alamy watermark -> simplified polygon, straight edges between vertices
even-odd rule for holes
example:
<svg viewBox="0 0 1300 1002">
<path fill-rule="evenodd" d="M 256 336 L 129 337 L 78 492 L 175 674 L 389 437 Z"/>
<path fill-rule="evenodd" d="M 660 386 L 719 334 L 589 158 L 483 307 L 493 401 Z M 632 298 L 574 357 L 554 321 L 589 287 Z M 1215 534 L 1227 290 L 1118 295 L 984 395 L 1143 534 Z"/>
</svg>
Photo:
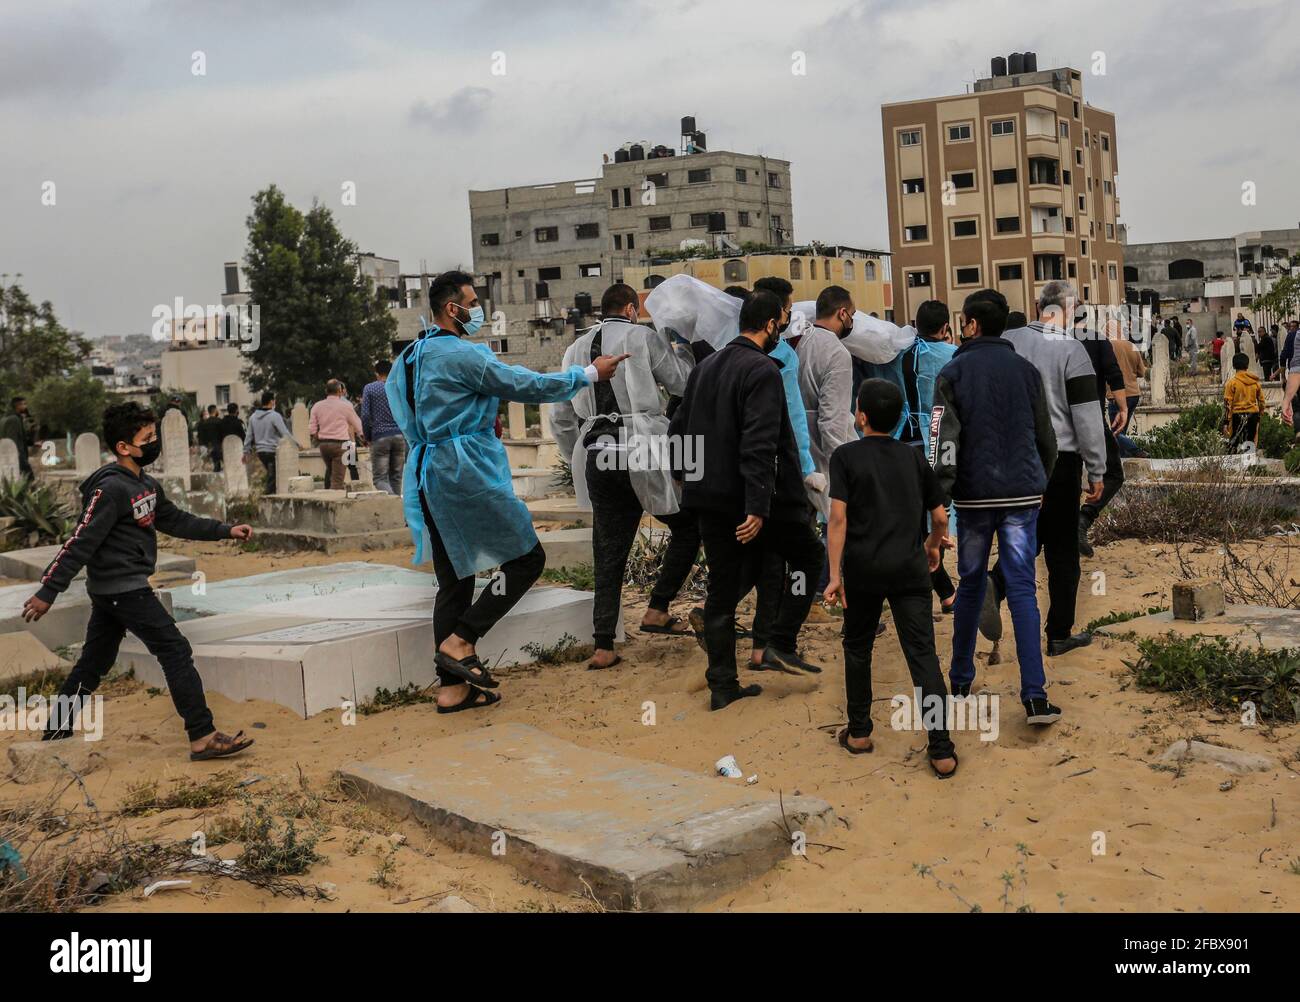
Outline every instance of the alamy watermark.
<svg viewBox="0 0 1300 1002">
<path fill-rule="evenodd" d="M 600 435 L 592 447 L 596 450 L 596 465 L 601 471 L 622 470 L 633 472 L 673 471 L 681 474 L 683 480 L 695 482 L 703 478 L 704 436 L 644 435 L 634 433 L 622 436 Z"/>
<path fill-rule="evenodd" d="M 260 309 L 257 304 L 205 305 L 184 302 L 183 297 L 176 296 L 173 303 L 156 304 L 151 313 L 154 323 L 150 333 L 154 340 L 178 343 L 226 343 L 239 346 L 246 354 L 256 351 L 260 345 Z"/>
<path fill-rule="evenodd" d="M 58 695 L 48 697 L 39 693 L 28 696 L 25 687 L 19 686 L 15 695 L 0 694 L 0 731 L 43 733 L 50 727 L 62 731 L 81 731 L 86 742 L 101 740 L 103 735 L 103 696 L 84 693 L 66 696 Z"/>
</svg>

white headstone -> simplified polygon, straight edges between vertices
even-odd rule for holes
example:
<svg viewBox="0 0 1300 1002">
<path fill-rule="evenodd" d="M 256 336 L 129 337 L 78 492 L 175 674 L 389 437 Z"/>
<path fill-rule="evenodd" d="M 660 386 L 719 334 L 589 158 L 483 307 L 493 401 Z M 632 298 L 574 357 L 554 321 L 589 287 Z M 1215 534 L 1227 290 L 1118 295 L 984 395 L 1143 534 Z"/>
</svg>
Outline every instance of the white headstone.
<svg viewBox="0 0 1300 1002">
<path fill-rule="evenodd" d="M 225 491 L 227 498 L 248 495 L 249 489 L 247 469 L 243 461 L 243 442 L 237 435 L 227 435 L 222 440 L 222 457 Z"/>
<path fill-rule="evenodd" d="M 308 407 L 302 401 L 298 401 L 293 406 L 290 417 L 292 434 L 300 449 L 308 448 L 310 444 L 310 436 L 309 432 L 310 414 Z"/>
<path fill-rule="evenodd" d="M 507 436 L 512 439 L 523 439 L 527 437 L 527 429 L 525 411 L 525 405 L 521 402 L 510 401 L 507 405 L 507 421 L 508 427 Z"/>
<path fill-rule="evenodd" d="M 101 466 L 101 452 L 99 439 L 94 433 L 86 432 L 77 436 L 74 446 L 75 473 L 80 477 L 88 476 Z"/>
<path fill-rule="evenodd" d="M 1259 362 L 1257 352 L 1257 347 L 1254 336 L 1247 334 L 1241 338 L 1241 349 L 1242 353 L 1246 354 L 1248 359 L 1248 370 L 1261 379 L 1263 375 L 1262 368 Z"/>
<path fill-rule="evenodd" d="M 299 447 L 292 437 L 284 437 L 279 441 L 276 451 L 276 480 L 278 493 L 288 491 L 288 485 L 291 480 L 299 476 Z"/>
<path fill-rule="evenodd" d="M 1152 334 L 1152 362 L 1149 379 L 1153 406 L 1163 406 L 1167 403 L 1168 384 L 1170 367 L 1169 346 L 1168 338 L 1161 331 Z"/>
<path fill-rule="evenodd" d="M 315 488 L 315 482 L 313 477 L 309 475 L 291 477 L 283 488 L 278 482 L 277 489 L 282 493 L 294 494 L 299 493 L 311 493 Z"/>
<path fill-rule="evenodd" d="M 167 411 L 163 418 L 161 432 L 163 473 L 169 479 L 180 482 L 187 492 L 190 488 L 190 456 L 188 434 L 188 426 L 184 415 L 177 407 Z"/>
<path fill-rule="evenodd" d="M 18 448 L 10 438 L 0 439 L 0 482 L 18 480 L 21 474 L 20 469 Z"/>
<path fill-rule="evenodd" d="M 541 438 L 546 441 L 554 441 L 554 436 L 551 423 L 553 405 L 548 403 L 539 404 L 541 433 Z"/>
</svg>

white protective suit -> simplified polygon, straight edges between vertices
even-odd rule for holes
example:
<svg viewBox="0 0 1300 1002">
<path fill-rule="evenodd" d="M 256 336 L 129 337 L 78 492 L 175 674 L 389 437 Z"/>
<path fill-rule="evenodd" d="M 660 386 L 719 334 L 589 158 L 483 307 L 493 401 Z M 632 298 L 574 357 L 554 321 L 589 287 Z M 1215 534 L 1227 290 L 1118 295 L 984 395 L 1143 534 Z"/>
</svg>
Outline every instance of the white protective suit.
<svg viewBox="0 0 1300 1002">
<path fill-rule="evenodd" d="M 801 323 L 796 327 L 792 322 L 791 329 L 798 337 L 796 351 L 799 361 L 799 386 L 804 405 L 816 471 L 828 479 L 830 456 L 839 446 L 857 439 L 852 412 L 852 357 L 837 335 L 826 329 Z M 829 492 L 808 490 L 809 501 L 825 520 L 829 522 L 830 500 Z"/>
<path fill-rule="evenodd" d="M 664 416 L 660 385 L 671 395 L 681 395 L 693 366 L 693 356 L 686 349 L 673 346 L 666 332 L 632 324 L 622 319 L 609 319 L 583 333 L 566 351 L 562 367 L 591 364 L 593 340 L 599 330 L 602 342 L 599 354 L 611 355 L 630 354 L 617 368 L 611 382 L 623 427 L 619 445 L 625 448 L 630 481 L 643 509 L 654 515 L 672 515 L 680 509 L 678 492 L 673 481 L 667 439 L 669 420 Z M 595 389 L 590 383 L 570 400 L 554 404 L 550 423 L 562 456 L 570 463 L 578 508 L 591 509 L 586 479 L 586 435 L 597 417 Z"/>
<path fill-rule="evenodd" d="M 841 340 L 841 344 L 855 357 L 865 362 L 877 364 L 886 364 L 892 362 L 900 352 L 912 346 L 917 336 L 917 330 L 910 325 L 902 327 L 856 310 L 851 332 Z M 793 311 L 801 314 L 810 322 L 816 319 L 816 305 L 814 301 L 802 301 L 794 304 Z"/>
</svg>

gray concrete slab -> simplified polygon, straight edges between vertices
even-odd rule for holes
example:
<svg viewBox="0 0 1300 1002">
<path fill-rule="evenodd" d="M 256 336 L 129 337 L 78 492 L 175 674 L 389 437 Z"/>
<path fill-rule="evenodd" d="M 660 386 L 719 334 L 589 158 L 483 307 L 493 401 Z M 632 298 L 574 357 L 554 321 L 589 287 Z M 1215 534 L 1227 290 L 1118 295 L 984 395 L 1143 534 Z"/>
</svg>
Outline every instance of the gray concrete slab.
<svg viewBox="0 0 1300 1002">
<path fill-rule="evenodd" d="M 1101 628 L 1098 632 L 1111 636 L 1135 635 L 1143 638 L 1161 636 L 1171 632 L 1181 636 L 1225 636 L 1240 640 L 1244 646 L 1261 646 L 1267 648 L 1300 647 L 1300 610 L 1229 604 L 1224 614 L 1196 622 L 1174 619 L 1172 611 L 1151 614 Z"/>
<path fill-rule="evenodd" d="M 27 599 L 37 591 L 36 582 L 0 587 L 0 633 L 24 631 L 33 635 L 51 651 L 83 642 L 92 605 L 85 589 L 84 578 L 78 578 L 60 595 L 41 619 L 30 624 L 22 619 L 22 608 Z M 171 596 L 165 592 L 158 592 L 160 599 L 166 608 L 171 609 Z"/>
<path fill-rule="evenodd" d="M 0 576 L 21 580 L 38 581 L 59 550 L 58 544 L 0 553 Z M 163 575 L 188 574 L 194 571 L 196 564 L 193 558 L 160 551 L 157 554 L 156 572 Z M 78 579 L 84 579 L 85 573 L 84 568 L 78 573 Z"/>
<path fill-rule="evenodd" d="M 406 748 L 365 763 L 351 763 L 339 771 L 347 790 L 371 805 L 423 822 L 443 841 L 456 848 L 499 858 L 530 878 L 563 893 L 593 894 L 608 907 L 635 910 L 680 910 L 708 900 L 761 875 L 793 852 L 785 824 L 812 837 L 834 821 L 832 806 L 814 797 L 784 796 L 784 818 L 777 792 L 712 775 L 712 763 L 702 763 L 698 773 L 583 748 L 523 724 L 505 723 Z"/>
<path fill-rule="evenodd" d="M 577 529 L 561 529 L 537 532 L 538 538 L 545 551 L 547 568 L 558 569 L 583 565 L 593 565 L 592 528 L 579 528 Z"/>
</svg>

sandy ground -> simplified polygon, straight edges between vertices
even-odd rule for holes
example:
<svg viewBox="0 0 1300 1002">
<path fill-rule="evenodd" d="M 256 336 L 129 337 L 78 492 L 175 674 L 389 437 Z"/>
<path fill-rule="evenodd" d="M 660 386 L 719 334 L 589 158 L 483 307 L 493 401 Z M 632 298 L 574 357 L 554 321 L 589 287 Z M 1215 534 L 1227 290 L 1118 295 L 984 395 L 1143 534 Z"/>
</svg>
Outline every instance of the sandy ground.
<svg viewBox="0 0 1300 1002">
<path fill-rule="evenodd" d="M 251 730 L 258 742 L 250 754 L 228 763 L 191 764 L 170 699 L 142 688 L 109 698 L 110 728 L 100 746 L 109 766 L 86 777 L 86 792 L 102 812 L 118 808 L 132 783 L 212 776 L 225 768 L 242 777 L 264 777 L 248 791 L 265 800 L 304 783 L 328 797 L 323 855 L 305 880 L 336 885 L 335 901 L 323 902 L 276 896 L 241 883 L 208 877 L 145 901 L 137 893 L 114 896 L 99 908 L 138 910 L 423 910 L 453 893 L 484 909 L 511 910 L 589 909 L 594 904 L 528 883 L 502 862 L 448 850 L 414 824 L 400 824 L 328 792 L 331 772 L 346 762 L 501 721 L 523 721 L 581 745 L 710 774 L 714 761 L 728 752 L 768 790 L 816 795 L 832 803 L 840 820 L 803 859 L 791 856 L 762 879 L 706 905 L 707 910 L 1002 910 L 1026 905 L 1037 911 L 1285 911 L 1300 908 L 1300 877 L 1287 868 L 1300 854 L 1300 727 L 1244 728 L 1224 714 L 1181 707 L 1172 697 L 1136 691 L 1122 660 L 1136 655 L 1132 643 L 1099 639 L 1091 647 L 1048 662 L 1051 696 L 1066 712 L 1057 726 L 1033 730 L 1023 721 L 1009 621 L 1001 666 L 982 662 L 976 684 L 1001 697 L 1000 735 L 983 743 L 973 731 L 955 734 L 962 767 L 954 781 L 938 782 L 926 767 L 923 735 L 889 728 L 888 698 L 911 689 L 893 630 L 876 644 L 876 753 L 851 758 L 834 743 L 834 728 L 846 719 L 837 622 L 806 626 L 807 653 L 827 667 L 818 681 L 763 673 L 764 695 L 711 714 L 703 685 L 704 655 L 691 640 L 629 634 L 622 666 L 590 674 L 583 663 L 501 670 L 503 703 L 489 711 L 439 717 L 428 704 L 399 707 L 344 725 L 333 711 L 305 721 L 274 704 L 211 699 L 219 728 Z M 1085 565 L 1078 620 L 1165 603 L 1177 572 L 1170 547 L 1126 543 L 1101 548 Z M 344 559 L 409 564 L 410 549 L 335 555 L 241 553 L 229 544 L 180 544 L 167 548 L 194 554 L 210 580 Z M 1188 736 L 1270 756 L 1281 764 L 1273 772 L 1240 777 L 1225 791 L 1228 774 L 1209 764 L 1190 764 L 1179 774 L 1150 767 L 1173 741 Z M 120 823 L 135 837 L 182 838 L 240 810 L 229 805 L 203 810 L 174 810 Z M 47 789 L 2 782 L 0 804 L 33 799 Z M 938 648 L 946 669 L 952 617 L 937 617 Z M 626 594 L 625 617 L 634 628 L 644 607 L 641 595 Z M 642 703 L 656 703 L 657 725 L 642 725 Z"/>
</svg>

